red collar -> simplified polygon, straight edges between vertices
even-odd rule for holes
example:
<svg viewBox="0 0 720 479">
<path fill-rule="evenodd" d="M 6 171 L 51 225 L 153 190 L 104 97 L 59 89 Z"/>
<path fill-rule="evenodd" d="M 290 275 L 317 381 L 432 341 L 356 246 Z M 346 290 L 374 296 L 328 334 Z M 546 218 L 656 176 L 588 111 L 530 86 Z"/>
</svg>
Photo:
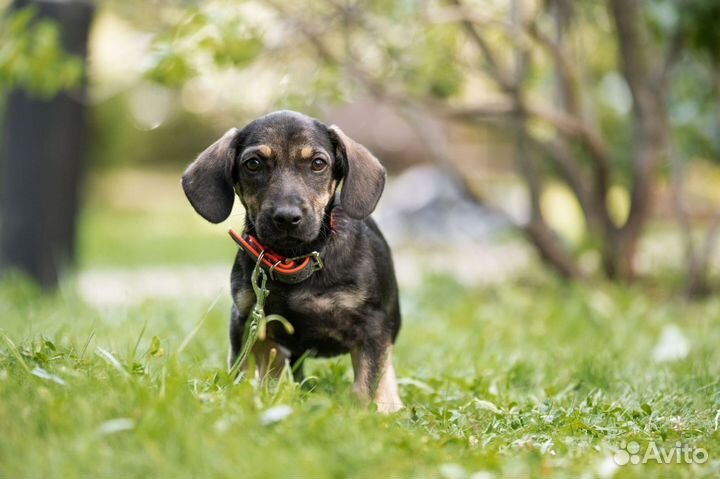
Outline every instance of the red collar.
<svg viewBox="0 0 720 479">
<path fill-rule="evenodd" d="M 309 278 L 316 271 L 323 269 L 323 263 L 319 253 L 315 251 L 309 254 L 297 257 L 289 258 L 283 256 L 262 245 L 253 235 L 248 234 L 240 235 L 230 227 L 229 233 L 233 240 L 250 256 L 253 261 L 257 261 L 261 254 L 263 254 L 261 264 L 268 273 L 271 278 L 289 284 L 297 284 Z"/>
</svg>

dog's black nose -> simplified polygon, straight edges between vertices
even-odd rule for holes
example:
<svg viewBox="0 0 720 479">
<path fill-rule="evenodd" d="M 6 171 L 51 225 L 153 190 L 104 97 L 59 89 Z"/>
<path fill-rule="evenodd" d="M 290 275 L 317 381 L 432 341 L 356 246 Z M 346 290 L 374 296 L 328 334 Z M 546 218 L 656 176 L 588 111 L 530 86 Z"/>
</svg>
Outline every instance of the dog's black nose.
<svg viewBox="0 0 720 479">
<path fill-rule="evenodd" d="M 278 207 L 273 213 L 272 218 L 273 222 L 278 228 L 285 229 L 290 229 L 295 227 L 302 221 L 302 212 L 300 208 L 295 206 Z"/>
</svg>

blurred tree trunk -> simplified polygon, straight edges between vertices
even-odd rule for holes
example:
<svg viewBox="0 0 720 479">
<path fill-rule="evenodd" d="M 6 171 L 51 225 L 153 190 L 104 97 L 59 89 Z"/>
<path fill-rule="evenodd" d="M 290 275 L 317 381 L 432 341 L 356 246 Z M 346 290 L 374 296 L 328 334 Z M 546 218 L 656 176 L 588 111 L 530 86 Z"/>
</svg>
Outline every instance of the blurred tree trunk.
<svg viewBox="0 0 720 479">
<path fill-rule="evenodd" d="M 654 178 L 659 165 L 667 151 L 669 128 L 666 100 L 669 72 L 664 64 L 658 74 L 653 74 L 648 56 L 648 41 L 641 26 L 640 0 L 610 0 L 609 8 L 617 33 L 618 50 L 622 72 L 632 97 L 633 129 L 633 156 L 630 212 L 626 222 L 612 237 L 605 251 L 604 263 L 607 275 L 612 278 L 632 278 L 635 274 L 633 263 L 638 241 L 651 212 L 654 189 Z"/>
<path fill-rule="evenodd" d="M 33 98 L 20 88 L 12 91 L 7 100 L 4 123 L 3 175 L 0 193 L 0 217 L 2 224 L 0 231 L 0 264 L 5 268 L 17 268 L 27 273 L 45 288 L 54 287 L 62 273 L 74 260 L 79 193 L 85 146 L 85 97 L 86 83 L 84 79 L 82 85 L 71 91 L 61 93 L 50 99 Z M 37 9 L 37 17 L 53 19 L 60 26 L 62 45 L 67 52 L 85 58 L 93 10 L 91 2 L 75 1 L 41 1 L 17 0 L 12 3 L 12 10 L 33 4 Z"/>
<path fill-rule="evenodd" d="M 527 123 L 528 119 L 523 107 L 525 86 L 527 78 L 530 53 L 526 47 L 516 44 L 514 55 L 514 63 L 511 86 L 508 90 L 513 98 L 516 106 L 516 111 L 512 122 L 515 133 L 515 153 L 519 171 L 527 187 L 529 195 L 529 220 L 523 231 L 536 249 L 541 259 L 564 278 L 577 279 L 581 277 L 582 273 L 560 239 L 547 222 L 541 206 L 541 201 L 543 186 L 543 175 L 539 172 L 530 148 L 530 136 Z M 526 22 L 522 1 L 513 0 L 510 4 L 510 27 L 513 35 L 520 38 Z M 568 85 L 563 85 L 558 89 L 563 96 L 563 102 L 567 101 Z"/>
</svg>

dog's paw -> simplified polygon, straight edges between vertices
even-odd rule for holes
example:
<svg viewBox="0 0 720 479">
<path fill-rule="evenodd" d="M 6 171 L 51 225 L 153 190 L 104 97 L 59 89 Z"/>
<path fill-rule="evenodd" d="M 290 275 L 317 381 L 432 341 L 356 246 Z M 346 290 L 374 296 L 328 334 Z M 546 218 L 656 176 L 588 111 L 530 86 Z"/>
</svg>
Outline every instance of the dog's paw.
<svg viewBox="0 0 720 479">
<path fill-rule="evenodd" d="M 376 401 L 377 411 L 383 414 L 389 414 L 394 413 L 398 411 L 404 407 L 402 403 L 399 399 L 388 401 Z"/>
</svg>

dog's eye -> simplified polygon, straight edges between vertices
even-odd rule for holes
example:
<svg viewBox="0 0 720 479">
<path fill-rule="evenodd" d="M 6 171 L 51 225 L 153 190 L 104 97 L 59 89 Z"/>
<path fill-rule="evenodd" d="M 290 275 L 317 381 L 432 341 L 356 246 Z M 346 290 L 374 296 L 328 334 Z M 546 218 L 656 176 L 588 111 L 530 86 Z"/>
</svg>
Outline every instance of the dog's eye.
<svg viewBox="0 0 720 479">
<path fill-rule="evenodd" d="M 323 159 L 318 157 L 318 158 L 313 159 L 311 165 L 312 170 L 317 172 L 321 171 L 325 169 L 327 165 L 327 162 Z"/>
<path fill-rule="evenodd" d="M 263 166 L 263 163 L 257 158 L 251 158 L 244 163 L 244 166 L 248 171 L 253 172 L 257 172 L 261 170 Z"/>
</svg>

